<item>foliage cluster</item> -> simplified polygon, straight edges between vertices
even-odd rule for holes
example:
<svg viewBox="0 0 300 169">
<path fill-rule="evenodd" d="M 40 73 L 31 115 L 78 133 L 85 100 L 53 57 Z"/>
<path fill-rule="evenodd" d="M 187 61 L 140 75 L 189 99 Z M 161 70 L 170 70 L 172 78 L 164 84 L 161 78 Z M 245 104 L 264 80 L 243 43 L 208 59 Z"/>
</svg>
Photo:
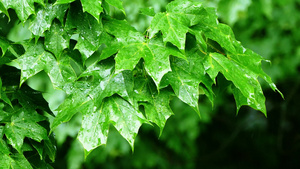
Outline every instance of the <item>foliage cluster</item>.
<svg viewBox="0 0 300 169">
<path fill-rule="evenodd" d="M 274 90 L 278 89 L 261 67 L 261 62 L 263 58 L 249 49 L 245 48 L 236 39 L 230 27 L 219 22 L 214 8 L 206 7 L 201 3 L 187 0 L 177 0 L 168 4 L 164 11 L 160 12 L 154 7 L 140 9 L 142 14 L 147 18 L 152 18 L 149 27 L 142 33 L 136 30 L 128 21 L 119 18 L 113 11 L 117 10 L 121 12 L 123 16 L 127 15 L 120 0 L 87 1 L 63 0 L 52 1 L 34 0 L 17 1 L 1 0 L 0 5 L 1 14 L 0 41 L 1 52 L 0 69 L 0 85 L 1 89 L 0 102 L 0 112 L 1 162 L 6 168 L 30 168 L 51 167 L 47 161 L 55 161 L 56 147 L 54 137 L 55 129 L 65 122 L 75 119 L 80 125 L 77 138 L 83 145 L 86 156 L 94 149 L 101 145 L 106 144 L 108 135 L 112 125 L 121 136 L 125 138 L 132 148 L 139 129 L 142 124 L 154 124 L 158 126 L 161 134 L 167 120 L 173 113 L 169 104 L 170 100 L 175 97 L 191 107 L 199 116 L 199 95 L 207 96 L 208 100 L 213 104 L 215 99 L 215 88 L 220 87 L 219 79 L 226 81 L 236 101 L 237 112 L 243 105 L 247 105 L 266 114 L 265 99 L 258 78 L 263 79 Z M 43 80 L 39 83 L 46 83 L 44 89 L 36 87 L 30 82 L 37 77 Z M 53 102 L 52 97 L 58 94 L 63 96 L 58 104 Z"/>
</svg>

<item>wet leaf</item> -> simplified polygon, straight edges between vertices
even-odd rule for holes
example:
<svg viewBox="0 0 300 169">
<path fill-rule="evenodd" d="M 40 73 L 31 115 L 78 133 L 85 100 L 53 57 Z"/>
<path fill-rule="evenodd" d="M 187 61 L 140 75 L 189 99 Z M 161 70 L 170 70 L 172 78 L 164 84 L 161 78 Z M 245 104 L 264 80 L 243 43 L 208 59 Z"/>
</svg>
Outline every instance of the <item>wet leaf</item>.
<svg viewBox="0 0 300 169">
<path fill-rule="evenodd" d="M 204 56 L 202 53 L 197 53 L 197 49 L 193 49 L 186 52 L 187 57 L 188 61 L 178 58 L 173 57 L 172 62 L 172 72 L 168 73 L 164 79 L 166 83 L 171 85 L 177 97 L 189 105 L 200 115 L 198 108 L 199 90 L 199 83 L 203 83 L 208 90 L 209 94 L 210 100 L 214 100 L 211 96 L 212 92 L 212 80 L 207 77 L 205 70 L 202 64 Z"/>
<path fill-rule="evenodd" d="M 240 99 L 237 101 L 238 105 L 238 109 L 242 105 L 246 104 L 250 106 L 255 109 L 259 110 L 266 115 L 265 98 L 262 91 L 261 87 L 257 79 L 257 75 L 253 72 L 249 70 L 242 67 L 236 63 L 222 55 L 217 53 L 211 53 L 205 58 L 204 65 L 207 72 L 213 80 L 220 71 L 223 74 L 227 80 L 232 81 L 235 87 L 241 92 L 242 96 L 238 95 L 240 93 L 236 92 L 235 97 Z"/>
<path fill-rule="evenodd" d="M 100 42 L 101 38 L 100 34 L 101 35 L 103 31 L 103 27 L 101 22 L 97 22 L 97 20 L 89 14 L 83 12 L 78 4 L 74 4 L 71 8 L 68 13 L 66 24 L 66 30 L 74 29 L 75 28 L 76 29 L 76 33 L 79 34 L 78 40 L 75 49 L 78 49 L 82 55 L 86 58 L 88 58 L 99 48 L 102 43 Z"/>
<path fill-rule="evenodd" d="M 0 36 L 0 47 L 2 51 L 2 56 L 0 57 L 3 57 L 10 45 L 9 41 L 4 38 L 5 37 Z"/>
<path fill-rule="evenodd" d="M 0 4 L 0 11 L 3 12 L 10 20 L 10 18 L 9 14 L 7 10 L 2 3 L 1 1 Z"/>
<path fill-rule="evenodd" d="M 169 105 L 170 99 L 171 95 L 172 97 L 172 92 L 169 91 L 164 89 L 159 92 L 158 92 L 156 87 L 152 80 L 148 77 L 144 77 L 140 75 L 135 79 L 134 96 L 136 98 L 134 99 L 140 103 L 138 104 L 144 106 L 145 114 L 147 119 L 151 122 L 155 123 L 160 129 L 160 134 L 161 136 L 164 127 L 167 120 L 173 113 Z"/>
<path fill-rule="evenodd" d="M 58 107 L 57 111 L 58 113 L 51 127 L 53 129 L 58 126 L 58 125 L 71 119 L 71 118 L 75 113 L 80 112 L 86 111 L 85 108 L 90 101 L 93 100 L 99 106 L 105 97 L 109 97 L 114 94 L 118 94 L 131 103 L 133 103 L 132 97 L 133 87 L 133 82 L 132 75 L 129 71 L 125 71 L 116 75 L 113 73 L 114 67 L 112 60 L 106 60 L 97 64 L 91 65 L 86 71 L 82 73 L 81 77 L 87 77 L 92 76 L 94 80 L 90 81 L 78 81 L 74 83 L 70 83 L 65 85 L 63 89 L 68 95 L 64 102 Z"/>
<path fill-rule="evenodd" d="M 162 32 L 164 42 L 170 42 L 176 46 L 181 50 L 185 50 L 185 44 L 186 34 L 189 30 L 189 27 L 205 21 L 207 18 L 207 14 L 206 10 L 202 7 L 201 3 L 192 2 L 186 0 L 182 1 L 174 1 L 168 4 L 166 8 L 166 12 L 156 14 L 151 22 L 149 30 L 149 37 L 152 38 L 160 31 Z"/>
<path fill-rule="evenodd" d="M 92 0 L 94 1 L 88 0 L 81 0 L 83 11 L 84 13 L 85 11 L 89 13 L 99 22 L 99 16 L 102 11 L 103 13 L 103 10 L 102 5 L 101 7 L 102 1 L 100 0 Z"/>
<path fill-rule="evenodd" d="M 76 78 L 75 73 L 72 69 L 70 63 L 67 62 L 67 63 L 62 60 L 61 62 L 66 64 L 61 64 L 60 61 L 56 61 L 56 60 L 52 54 L 44 50 L 44 47 L 42 43 L 38 43 L 34 45 L 31 46 L 29 42 L 29 46 L 26 50 L 25 54 L 14 60 L 10 63 L 9 64 L 16 67 L 16 68 L 21 69 L 21 75 L 20 86 L 28 79 L 41 71 L 45 71 L 49 76 L 54 86 L 58 88 L 62 88 L 66 82 L 75 80 Z"/>
<path fill-rule="evenodd" d="M 142 123 L 145 123 L 146 121 L 142 114 L 135 109 L 126 101 L 118 96 L 113 96 L 104 100 L 100 106 L 101 107 L 94 107 L 93 103 L 90 102 L 88 107 L 90 111 L 83 113 L 83 117 L 82 128 L 80 129 L 78 138 L 83 145 L 86 150 L 89 151 L 103 144 L 106 144 L 107 137 L 109 128 L 109 124 L 112 124 L 119 132 L 129 143 L 133 149 L 134 140 Z"/>
<path fill-rule="evenodd" d="M 6 136 L 8 140 L 9 144 L 10 144 L 22 154 L 21 150 L 23 143 L 24 137 L 28 137 L 39 142 L 42 140 L 47 140 L 48 138 L 46 129 L 36 123 L 38 122 L 46 119 L 44 117 L 38 114 L 33 110 L 27 109 L 20 109 L 11 115 L 11 121 L 5 125 L 4 133 Z"/>
<path fill-rule="evenodd" d="M 30 22 L 29 29 L 34 35 L 42 36 L 45 31 L 50 29 L 53 19 L 58 18 L 63 18 L 67 9 L 68 9 L 69 5 L 58 5 L 46 4 L 45 7 L 40 7 L 37 12 L 33 20 Z"/>
<path fill-rule="evenodd" d="M 124 70 L 133 70 L 142 57 L 145 62 L 145 68 L 148 73 L 152 77 L 156 84 L 158 86 L 161 79 L 167 72 L 171 71 L 170 65 L 169 56 L 172 55 L 184 58 L 186 57 L 180 53 L 180 52 L 173 48 L 164 46 L 161 38 L 154 38 L 150 40 L 145 40 L 142 35 L 128 25 L 121 21 L 111 20 L 105 23 L 105 27 L 110 33 L 114 35 L 117 40 L 116 45 L 120 48 L 115 58 L 116 62 L 116 73 L 120 72 Z M 121 28 L 125 28 L 125 30 L 129 30 L 129 36 L 127 32 L 118 31 L 118 29 L 112 29 L 118 26 Z"/>
<path fill-rule="evenodd" d="M 106 0 L 104 1 L 111 5 L 119 9 L 120 10 L 125 14 L 125 10 L 122 4 L 122 0 Z"/>
<path fill-rule="evenodd" d="M 63 50 L 69 47 L 69 38 L 64 31 L 63 27 L 59 24 L 57 23 L 53 23 L 51 26 L 50 31 L 46 32 L 45 37 L 45 49 L 48 50 L 54 54 L 56 58 L 59 58 L 60 55 Z"/>
<path fill-rule="evenodd" d="M 6 9 L 7 9 L 11 8 L 15 10 L 18 17 L 24 23 L 31 14 L 35 14 L 34 3 L 38 3 L 39 4 L 44 5 L 44 1 L 42 0 L 13 0 L 15 1 L 9 0 L 1 0 L 2 3 Z"/>
<path fill-rule="evenodd" d="M 55 2 L 55 6 L 57 4 L 65 4 L 70 3 L 76 0 L 58 0 Z"/>
</svg>

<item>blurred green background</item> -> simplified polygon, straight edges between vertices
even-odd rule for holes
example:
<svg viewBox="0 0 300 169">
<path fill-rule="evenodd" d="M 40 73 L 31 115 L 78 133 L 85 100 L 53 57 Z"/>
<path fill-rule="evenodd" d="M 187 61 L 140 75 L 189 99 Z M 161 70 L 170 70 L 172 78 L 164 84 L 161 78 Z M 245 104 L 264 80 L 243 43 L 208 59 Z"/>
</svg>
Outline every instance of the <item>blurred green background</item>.
<svg viewBox="0 0 300 169">
<path fill-rule="evenodd" d="M 170 104 L 175 114 L 168 120 L 160 138 L 158 126 L 143 125 L 140 130 L 135 142 L 135 152 L 132 151 L 129 145 L 112 126 L 108 139 L 108 144 L 95 149 L 84 162 L 84 151 L 76 136 L 81 124 L 81 115 L 77 114 L 70 122 L 60 125 L 55 132 L 58 148 L 56 163 L 52 164 L 54 168 L 86 169 L 103 168 L 107 169 L 122 168 L 157 168 L 190 169 L 194 168 L 215 169 L 248 169 L 300 168 L 300 117 L 298 105 L 300 101 L 300 20 L 300 0 L 194 0 L 202 1 L 204 5 L 216 8 L 221 22 L 228 24 L 232 27 L 237 38 L 244 46 L 253 50 L 272 62 L 263 62 L 263 68 L 271 77 L 285 97 L 283 100 L 278 93 L 273 92 L 268 86 L 263 85 L 268 113 L 268 119 L 261 113 L 247 107 L 242 107 L 238 115 L 236 115 L 236 105 L 233 97 L 226 88 L 227 84 L 223 77 L 218 77 L 218 84 L 215 93 L 217 97 L 214 106 L 205 98 L 200 96 L 199 107 L 202 116 L 201 120 L 194 111 L 185 104 L 174 98 Z M 126 18 L 138 31 L 145 32 L 152 18 L 141 14 L 139 8 L 153 7 L 156 12 L 164 11 L 169 0 L 123 0 L 123 4 L 126 11 Z M 44 97 L 49 103 L 51 109 L 55 109 L 64 99 L 64 94 L 51 88 L 49 80 L 46 74 L 42 72 L 27 81 L 28 85 L 37 90 L 44 91 Z M 0 28 L 9 33 L 7 38 L 16 42 L 32 37 L 25 24 L 11 22 L 9 27 Z M 124 15 L 115 9 L 110 14 L 117 18 L 124 19 Z M 13 20 L 14 15 L 11 9 L 11 19 Z"/>
</svg>

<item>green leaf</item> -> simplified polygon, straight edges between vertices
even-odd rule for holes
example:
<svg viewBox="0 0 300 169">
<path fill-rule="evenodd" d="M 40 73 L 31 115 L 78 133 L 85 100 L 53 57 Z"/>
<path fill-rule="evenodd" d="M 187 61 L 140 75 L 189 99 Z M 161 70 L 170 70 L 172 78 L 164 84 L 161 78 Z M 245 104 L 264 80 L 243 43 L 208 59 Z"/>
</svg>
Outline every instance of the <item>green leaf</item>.
<svg viewBox="0 0 300 169">
<path fill-rule="evenodd" d="M 34 3 L 38 3 L 42 5 L 44 5 L 44 1 L 42 0 L 13 0 L 15 1 L 9 0 L 1 0 L 1 1 L 6 9 L 10 8 L 14 9 L 19 19 L 24 23 L 31 14 L 35 14 Z"/>
<path fill-rule="evenodd" d="M 52 134 L 48 140 L 44 140 L 44 147 L 45 151 L 49 158 L 52 162 L 55 162 L 56 154 L 56 145 L 54 140 L 54 136 Z"/>
<path fill-rule="evenodd" d="M 125 10 L 122 4 L 122 1 L 120 0 L 106 0 L 104 1 L 111 5 L 119 9 L 120 10 L 126 15 L 125 12 Z"/>
<path fill-rule="evenodd" d="M 162 31 L 164 43 L 169 42 L 173 44 L 183 51 L 185 47 L 186 34 L 189 30 L 189 26 L 190 27 L 199 23 L 204 22 L 207 20 L 206 10 L 202 7 L 201 3 L 192 2 L 187 0 L 178 0 L 170 3 L 166 6 L 167 11 L 162 13 L 157 13 L 151 22 L 149 29 L 149 38 L 153 38 L 158 31 Z"/>
<path fill-rule="evenodd" d="M 44 144 L 30 140 L 31 145 L 33 146 L 38 153 L 40 158 L 41 161 L 43 158 L 43 154 L 44 150 L 43 145 Z"/>
<path fill-rule="evenodd" d="M 71 7 L 67 17 L 66 24 L 66 30 L 70 30 L 71 29 L 76 28 L 76 33 L 78 33 L 79 34 L 78 41 L 74 49 L 78 49 L 82 55 L 86 58 L 88 58 L 99 48 L 102 43 L 100 42 L 101 38 L 100 34 L 101 35 L 103 31 L 103 27 L 101 22 L 97 22 L 91 15 L 82 12 L 81 7 L 77 4 L 75 4 Z"/>
<path fill-rule="evenodd" d="M 23 143 L 24 138 L 27 137 L 31 138 L 39 142 L 42 140 L 47 140 L 48 138 L 46 129 L 36 123 L 38 122 L 46 119 L 44 117 L 38 114 L 33 110 L 27 109 L 19 109 L 13 114 L 12 114 L 10 123 L 7 123 L 5 126 L 4 132 L 8 140 L 9 144 L 10 144 L 22 154 L 21 150 Z"/>
<path fill-rule="evenodd" d="M 9 168 L 16 168 L 29 169 L 33 169 L 29 162 L 27 161 L 26 157 L 22 154 L 11 154 L 13 155 L 9 155 L 11 156 L 9 157 L 11 161 L 10 160 L 10 164 Z"/>
<path fill-rule="evenodd" d="M 45 37 L 45 49 L 50 51 L 57 57 L 55 58 L 59 58 L 62 51 L 67 48 L 69 47 L 69 38 L 64 31 L 63 27 L 59 24 L 55 22 L 51 25 L 50 31 L 46 32 Z"/>
<path fill-rule="evenodd" d="M 1 35 L 0 37 L 0 45 L 2 52 L 2 56 L 0 57 L 3 57 L 10 45 L 9 41 L 3 37 Z"/>
<path fill-rule="evenodd" d="M 142 114 L 132 107 L 128 102 L 121 98 L 117 96 L 113 96 L 104 100 L 98 110 L 90 112 L 85 112 L 83 115 L 82 127 L 79 132 L 78 139 L 83 145 L 86 150 L 89 151 L 103 144 L 107 144 L 106 143 L 110 122 L 119 132 L 129 143 L 133 149 L 134 140 L 140 127 L 142 123 L 146 122 Z M 93 104 L 91 102 L 89 107 L 93 108 Z"/>
<path fill-rule="evenodd" d="M 198 53 L 196 48 L 193 49 L 186 52 L 188 61 L 178 58 L 172 58 L 171 66 L 172 68 L 172 72 L 168 73 L 164 79 L 166 83 L 171 85 L 177 97 L 181 100 L 189 105 L 200 115 L 198 110 L 199 88 L 199 84 L 202 82 L 207 89 L 208 94 L 207 94 L 211 101 L 213 100 L 212 96 L 213 94 L 212 89 L 212 85 L 213 81 L 207 77 L 205 70 L 202 63 L 203 63 L 204 54 L 200 52 Z"/>
<path fill-rule="evenodd" d="M 4 126 L 0 126 L 0 153 L 7 155 L 11 154 L 10 153 L 10 151 L 8 146 L 6 142 L 6 141 L 3 140 L 4 130 Z"/>
<path fill-rule="evenodd" d="M 102 11 L 103 13 L 103 10 L 102 5 L 101 7 L 102 1 L 100 0 L 81 0 L 83 11 L 83 12 L 87 12 L 90 13 L 99 23 L 99 16 Z"/>
<path fill-rule="evenodd" d="M 81 77 L 87 77 L 91 76 L 94 80 L 90 81 L 78 81 L 74 83 L 65 84 L 65 86 L 63 89 L 68 95 L 64 102 L 61 104 L 57 110 L 58 114 L 51 125 L 51 129 L 53 129 L 63 122 L 69 121 L 74 114 L 78 112 L 83 112 L 87 103 L 92 100 L 99 105 L 100 105 L 104 98 L 112 96 L 113 94 L 117 94 L 121 96 L 128 101 L 133 104 L 132 96 L 133 88 L 133 81 L 131 72 L 127 71 L 122 72 L 116 75 L 113 73 L 114 69 L 114 62 L 111 60 L 105 60 L 97 64 L 91 65 L 86 71 L 81 74 Z"/>
<path fill-rule="evenodd" d="M 230 27 L 224 24 L 221 24 L 219 23 L 214 25 L 209 24 L 201 25 L 200 24 L 193 27 L 193 30 L 196 31 L 203 31 L 205 37 L 213 40 L 220 44 L 221 47 L 229 52 L 233 54 L 237 53 L 234 43 L 235 44 L 239 42 L 236 40 L 234 35 Z M 209 45 L 211 45 L 210 43 Z"/>
<path fill-rule="evenodd" d="M 66 82 L 73 81 L 76 77 L 75 73 L 71 67 L 70 63 L 66 62 L 62 59 L 58 61 L 56 61 L 52 54 L 44 50 L 43 45 L 42 43 L 39 42 L 33 46 L 32 43 L 27 44 L 30 46 L 26 50 L 25 54 L 14 60 L 10 63 L 8 64 L 20 69 L 21 69 L 21 75 L 20 86 L 28 79 L 43 70 L 48 74 L 52 83 L 54 87 L 60 88 L 64 88 L 63 87 Z"/>
<path fill-rule="evenodd" d="M 204 33 L 206 37 L 211 39 L 219 43 L 221 47 L 227 51 L 226 53 L 227 57 L 231 59 L 238 64 L 246 69 L 248 69 L 254 73 L 258 76 L 264 79 L 270 86 L 274 91 L 278 91 L 281 95 L 283 97 L 282 93 L 278 90 L 276 86 L 272 81 L 270 77 L 263 71 L 261 65 L 261 61 L 264 60 L 262 57 L 249 49 L 244 48 L 239 41 L 236 40 L 231 28 L 228 26 L 224 24 L 218 24 L 215 26 L 208 26 L 208 25 L 204 27 L 200 25 L 195 26 L 193 29 L 196 30 L 204 30 Z"/>
<path fill-rule="evenodd" d="M 171 71 L 169 57 L 172 54 L 183 57 L 185 57 L 171 48 L 166 48 L 163 43 L 161 39 L 155 39 L 153 38 L 150 42 L 146 43 L 140 42 L 142 43 L 131 43 L 122 47 L 118 53 L 115 58 L 116 62 L 116 72 L 120 72 L 124 70 L 132 70 L 142 57 L 144 59 L 145 63 L 145 68 L 146 70 L 153 79 L 158 87 L 159 83 L 164 75 L 168 72 Z"/>
<path fill-rule="evenodd" d="M 64 15 L 69 6 L 67 5 L 58 5 L 46 4 L 45 7 L 42 7 L 38 9 L 37 13 L 32 21 L 30 22 L 29 29 L 33 34 L 38 36 L 42 36 L 45 31 L 50 29 L 53 19 L 58 18 L 63 18 Z"/>
<path fill-rule="evenodd" d="M 76 0 L 57 0 L 54 5 L 61 4 L 65 4 L 70 3 Z"/>
<path fill-rule="evenodd" d="M 150 8 L 141 8 L 140 10 L 141 14 L 143 14 L 149 16 L 154 16 L 155 14 L 155 12 L 153 7 L 148 7 Z"/>
<path fill-rule="evenodd" d="M 242 105 L 246 104 L 250 106 L 255 109 L 259 110 L 266 115 L 265 98 L 262 91 L 261 87 L 257 79 L 257 75 L 253 72 L 239 65 L 233 61 L 220 54 L 216 53 L 210 53 L 206 58 L 204 62 L 204 66 L 206 70 L 206 72 L 210 75 L 213 80 L 217 75 L 220 71 L 224 75 L 227 80 L 232 81 L 235 87 L 240 91 L 242 96 L 235 94 L 235 98 L 241 98 L 237 102 L 238 109 L 242 103 Z M 234 92 L 237 93 L 239 92 Z"/>
<path fill-rule="evenodd" d="M 2 80 L 0 77 L 0 100 L 2 100 L 6 103 L 10 105 L 12 107 L 13 107 L 10 100 L 7 96 L 5 92 L 5 89 L 2 88 Z"/>
<path fill-rule="evenodd" d="M 161 38 L 155 38 L 146 41 L 143 36 L 123 21 L 111 20 L 104 23 L 105 28 L 110 34 L 114 35 L 117 40 L 114 50 L 119 46 L 119 51 L 115 57 L 116 65 L 116 73 L 120 72 L 124 70 L 133 70 L 141 58 L 143 58 L 145 62 L 145 69 L 153 79 L 158 87 L 161 78 L 168 72 L 171 71 L 169 59 L 170 54 L 178 57 L 185 58 L 185 56 L 175 49 L 171 47 L 166 47 L 163 43 Z M 118 51 L 110 51 L 110 53 L 116 52 Z M 123 30 L 115 28 L 122 28 Z M 127 32 L 123 31 L 128 30 Z"/>
<path fill-rule="evenodd" d="M 135 85 L 134 89 L 135 93 L 135 100 L 139 102 L 139 106 L 140 105 L 144 106 L 146 118 L 150 121 L 156 124 L 160 129 L 160 134 L 161 136 L 164 127 L 167 120 L 173 113 L 169 105 L 170 99 L 171 94 L 173 93 L 165 89 L 160 90 L 160 92 L 158 92 L 156 87 L 152 80 L 148 76 L 144 77 L 143 75 L 137 75 L 135 79 Z"/>
<path fill-rule="evenodd" d="M 0 13 L 3 12 L 9 19 L 10 21 L 10 17 L 9 14 L 7 10 L 2 3 L 1 1 L 0 3 Z"/>
</svg>

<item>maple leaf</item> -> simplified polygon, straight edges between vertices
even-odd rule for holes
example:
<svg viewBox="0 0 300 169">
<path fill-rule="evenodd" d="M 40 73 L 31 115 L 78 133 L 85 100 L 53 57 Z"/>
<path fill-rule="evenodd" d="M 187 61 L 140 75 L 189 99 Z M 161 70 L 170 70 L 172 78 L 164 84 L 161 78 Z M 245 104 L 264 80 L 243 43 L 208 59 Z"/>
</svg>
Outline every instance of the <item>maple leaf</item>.
<svg viewBox="0 0 300 169">
<path fill-rule="evenodd" d="M 61 4 L 68 4 L 75 1 L 76 0 L 57 0 L 54 5 Z"/>
<path fill-rule="evenodd" d="M 0 11 L 4 13 L 9 19 L 10 21 L 10 17 L 9 14 L 7 10 L 4 6 L 0 0 Z"/>
<path fill-rule="evenodd" d="M 102 11 L 103 13 L 103 9 L 101 5 L 102 4 L 101 0 L 92 0 L 94 1 L 86 0 L 81 0 L 83 11 L 83 12 L 87 11 L 89 13 L 99 22 L 99 16 Z"/>
<path fill-rule="evenodd" d="M 10 118 L 10 122 L 5 125 L 4 133 L 6 136 L 8 140 L 9 144 L 10 144 L 21 153 L 21 146 L 22 148 L 24 138 L 27 137 L 31 138 L 39 142 L 42 140 L 47 140 L 48 138 L 46 129 L 36 123 L 38 122 L 46 119 L 44 117 L 38 114 L 33 110 L 27 109 L 18 109 L 20 110 L 16 110 L 16 112 L 12 114 Z"/>
<path fill-rule="evenodd" d="M 133 103 L 132 99 L 133 85 L 132 73 L 125 71 L 116 75 L 114 73 L 114 62 L 110 59 L 93 64 L 89 67 L 81 74 L 80 78 L 92 76 L 93 80 L 91 81 L 78 81 L 73 83 L 69 83 L 65 85 L 63 89 L 66 93 L 68 95 L 66 99 L 58 109 L 57 108 L 58 113 L 53 123 L 51 128 L 54 128 L 60 124 L 60 123 L 68 121 L 76 112 L 81 111 L 86 111 L 82 108 L 88 101 L 92 100 L 100 105 L 102 101 L 105 97 L 109 97 L 114 94 L 118 94 L 128 101 Z M 72 107 L 69 106 L 72 105 Z"/>
<path fill-rule="evenodd" d="M 164 86 L 170 83 L 177 97 L 189 105 L 200 115 L 198 108 L 199 90 L 199 83 L 203 83 L 207 90 L 209 94 L 207 94 L 211 101 L 213 99 L 211 95 L 213 95 L 212 88 L 213 81 L 209 78 L 208 78 L 206 74 L 205 69 L 202 63 L 203 62 L 201 58 L 204 58 L 204 54 L 200 53 L 201 54 L 197 53 L 198 48 L 194 48 L 190 50 L 186 51 L 187 61 L 180 58 L 172 58 L 171 66 L 172 68 L 172 72 L 170 72 L 164 77 L 163 82 Z"/>
<path fill-rule="evenodd" d="M 7 96 L 5 92 L 2 88 L 2 80 L 0 77 L 0 99 L 4 101 L 4 102 L 8 104 L 12 107 L 11 101 L 10 100 Z"/>
<path fill-rule="evenodd" d="M 52 52 L 56 57 L 58 59 L 61 53 L 64 49 L 68 48 L 69 44 L 69 37 L 63 30 L 62 26 L 57 23 L 54 22 L 51 26 L 50 31 L 47 31 L 45 35 L 45 49 L 46 49 Z"/>
<path fill-rule="evenodd" d="M 38 3 L 44 6 L 45 5 L 43 0 L 13 0 L 15 1 L 9 0 L 1 0 L 2 3 L 6 9 L 10 8 L 15 9 L 16 13 L 17 14 L 19 19 L 24 23 L 31 14 L 35 14 L 34 3 Z"/>
<path fill-rule="evenodd" d="M 150 121 L 156 124 L 160 129 L 160 135 L 161 135 L 164 127 L 167 120 L 173 113 L 169 105 L 170 100 L 170 96 L 173 94 L 169 90 L 165 89 L 160 90 L 158 93 L 155 83 L 153 83 L 152 79 L 146 76 L 146 77 L 141 74 L 136 74 L 135 76 L 134 97 L 135 101 L 137 101 L 139 105 L 140 105 L 144 106 L 146 118 Z"/>
<path fill-rule="evenodd" d="M 5 37 L 0 36 L 0 47 L 2 51 L 2 56 L 0 57 L 3 57 L 5 53 L 6 52 L 10 45 L 9 41 L 4 38 Z"/>
<path fill-rule="evenodd" d="M 120 0 L 106 0 L 104 1 L 111 5 L 117 8 L 123 12 L 125 15 L 125 10 L 122 4 L 122 1 Z"/>
<path fill-rule="evenodd" d="M 69 62 L 69 58 L 64 57 L 59 60 L 60 61 L 56 61 L 52 54 L 44 50 L 43 45 L 42 43 L 38 42 L 38 43 L 34 45 L 29 45 L 33 43 L 26 44 L 30 46 L 26 49 L 26 53 L 11 62 L 8 64 L 20 69 L 21 69 L 21 73 L 20 86 L 28 79 L 43 70 L 48 74 L 54 86 L 58 88 L 62 88 L 66 82 L 71 81 L 73 81 L 76 77 L 75 73 L 71 66 Z"/>
<path fill-rule="evenodd" d="M 102 2 L 102 0 L 96 0 L 92 1 L 86 0 L 81 0 L 81 1 L 83 12 L 87 12 L 91 14 L 98 22 L 100 21 L 99 18 L 100 13 L 104 12 L 103 11 Z M 106 0 L 105 2 L 111 5 L 116 7 L 122 11 L 125 15 L 125 11 L 122 5 L 122 1 L 118 0 Z M 76 0 L 58 0 L 54 3 L 57 4 L 67 4 L 72 2 Z"/>
<path fill-rule="evenodd" d="M 97 22 L 90 14 L 84 13 L 83 12 L 79 4 L 75 2 L 75 4 L 71 6 L 70 10 L 69 10 L 66 22 L 66 30 L 74 29 L 75 27 L 77 33 L 79 34 L 75 48 L 79 50 L 81 54 L 85 57 L 85 59 L 90 57 L 100 46 L 102 44 L 101 41 L 101 35 L 103 31 L 103 27 L 101 22 Z"/>
<path fill-rule="evenodd" d="M 219 43 L 221 47 L 225 50 L 226 57 L 222 57 L 216 54 L 210 56 L 215 56 L 217 55 L 220 62 L 223 70 L 221 72 L 228 80 L 231 79 L 231 81 L 235 80 L 234 85 L 240 90 L 233 90 L 233 93 L 236 99 L 237 105 L 237 110 L 239 110 L 242 105 L 248 105 L 253 108 L 262 111 L 266 116 L 265 104 L 264 106 L 265 99 L 262 92 L 260 85 L 256 78 L 260 77 L 263 78 L 270 86 L 274 91 L 278 91 L 283 98 L 283 96 L 271 79 L 261 68 L 261 61 L 264 60 L 262 57 L 250 50 L 243 47 L 240 42 L 236 40 L 233 33 L 231 28 L 224 24 L 218 23 L 214 25 L 210 24 L 197 25 L 192 28 L 194 31 L 201 30 L 205 36 L 205 37 L 213 40 Z M 214 78 L 218 74 L 218 70 L 212 65 L 211 60 L 204 63 L 205 69 L 211 68 L 209 73 L 213 80 Z M 236 67 L 240 67 L 245 71 L 239 72 L 241 76 L 230 77 L 234 71 L 228 73 L 228 70 Z M 251 86 L 245 86 L 242 84 L 236 84 L 243 81 L 247 79 L 251 81 L 252 88 L 250 91 Z M 213 68 L 216 71 L 212 71 Z M 248 78 L 242 78 L 246 76 Z M 245 93 L 246 90 L 249 93 Z M 224 66 L 221 64 L 225 64 Z"/>
<path fill-rule="evenodd" d="M 235 91 L 235 98 L 239 99 L 236 103 L 239 110 L 240 106 L 246 104 L 262 112 L 266 115 L 265 100 L 261 87 L 257 79 L 257 75 L 248 69 L 246 69 L 235 63 L 234 61 L 230 60 L 223 55 L 216 53 L 211 53 L 205 58 L 204 64 L 206 71 L 211 77 L 213 80 L 217 75 L 219 71 L 224 75 L 227 80 L 232 81 L 234 85 L 241 93 Z"/>
<path fill-rule="evenodd" d="M 68 94 L 66 100 L 61 104 L 57 110 L 57 115 L 52 124 L 50 125 L 52 130 L 60 124 L 69 120 L 75 113 L 80 112 L 83 114 L 82 129 L 80 130 L 79 139 L 84 145 L 85 149 L 89 151 L 106 142 L 109 124 L 112 123 L 124 138 L 133 146 L 133 141 L 138 129 L 142 123 L 147 121 L 140 112 L 139 112 L 132 106 L 133 102 L 132 96 L 133 88 L 133 81 L 131 72 L 127 71 L 124 71 L 116 75 L 114 73 L 114 62 L 111 58 L 94 64 L 87 68 L 87 70 L 82 73 L 80 77 L 88 77 L 92 76 L 93 81 L 79 81 L 74 83 L 66 84 L 63 90 Z M 112 96 L 117 93 L 120 96 Z M 121 126 L 128 124 L 126 128 Z M 93 130 L 88 129 L 93 127 Z"/>
<path fill-rule="evenodd" d="M 34 35 L 42 36 L 45 31 L 50 29 L 52 21 L 56 18 L 60 19 L 61 22 L 63 22 L 63 18 L 67 9 L 68 9 L 69 5 L 58 5 L 46 4 L 45 7 L 40 7 L 37 12 L 32 21 L 30 22 L 29 29 Z"/>
<path fill-rule="evenodd" d="M 114 45 L 116 46 L 108 49 L 110 54 L 116 53 L 118 48 L 120 48 L 115 58 L 116 64 L 116 74 L 124 70 L 133 70 L 134 68 L 141 58 L 143 58 L 145 62 L 145 69 L 153 79 L 158 87 L 159 83 L 162 78 L 167 72 L 171 71 L 170 65 L 169 56 L 172 55 L 183 58 L 185 58 L 185 56 L 175 49 L 171 47 L 167 47 L 163 44 L 162 39 L 158 37 L 150 40 L 146 40 L 140 33 L 135 30 L 130 26 L 123 21 L 119 21 L 111 19 L 104 23 L 105 30 L 110 34 L 114 35 L 117 40 Z M 101 56 L 101 58 L 106 58 L 110 55 L 103 54 L 107 56 Z M 121 29 L 115 29 L 119 27 Z"/>
<path fill-rule="evenodd" d="M 128 102 L 121 98 L 117 96 L 112 96 L 104 100 L 100 106 L 96 111 L 91 110 L 83 113 L 83 118 L 82 127 L 79 132 L 78 138 L 82 143 L 87 151 L 89 151 L 103 144 L 106 144 L 109 128 L 109 124 L 113 124 L 113 125 L 119 132 L 129 143 L 133 149 L 134 140 L 137 134 L 138 130 L 142 123 L 144 123 L 147 121 L 140 112 L 133 108 Z M 90 103 L 89 107 L 93 109 L 93 105 L 94 104 Z"/>
<path fill-rule="evenodd" d="M 166 8 L 166 12 L 156 14 L 151 22 L 148 32 L 149 32 L 149 37 L 152 38 L 160 31 L 162 32 L 164 42 L 170 42 L 176 46 L 183 51 L 185 47 L 186 34 L 189 30 L 189 27 L 205 21 L 207 18 L 207 14 L 206 10 L 202 7 L 201 3 L 192 2 L 187 0 L 178 0 L 172 2 L 168 4 Z"/>
</svg>

